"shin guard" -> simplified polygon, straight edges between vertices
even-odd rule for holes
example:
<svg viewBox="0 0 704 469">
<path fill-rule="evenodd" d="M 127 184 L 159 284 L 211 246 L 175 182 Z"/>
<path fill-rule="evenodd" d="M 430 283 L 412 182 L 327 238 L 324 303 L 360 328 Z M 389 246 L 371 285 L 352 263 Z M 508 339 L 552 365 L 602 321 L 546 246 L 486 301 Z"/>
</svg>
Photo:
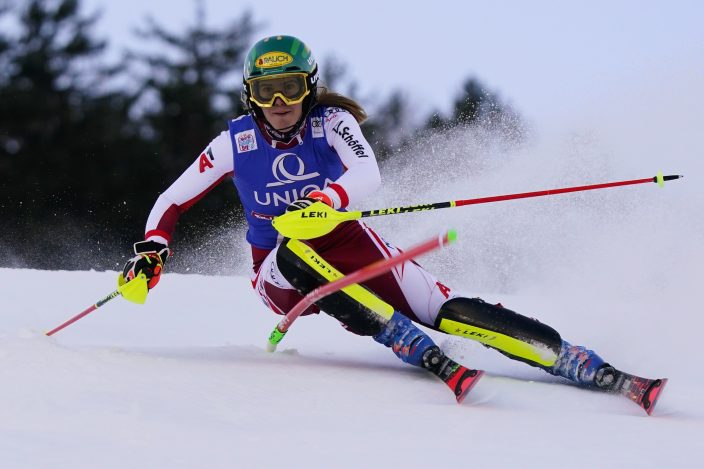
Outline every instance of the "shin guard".
<svg viewBox="0 0 704 469">
<path fill-rule="evenodd" d="M 451 299 L 444 303 L 439 312 L 434 325 L 436 329 L 453 335 L 473 339 L 510 357 L 544 369 L 549 369 L 554 365 L 561 351 L 562 340 L 558 332 L 544 324 L 503 307 L 489 304 L 478 298 L 467 298 L 459 297 Z"/>
<path fill-rule="evenodd" d="M 332 316 L 345 325 L 347 329 L 359 335 L 372 336 L 381 332 L 394 313 L 393 307 L 379 298 L 373 293 L 361 285 L 354 284 L 319 300 L 315 303 L 326 313 Z M 283 242 L 279 247 L 277 253 L 277 264 L 279 269 L 288 282 L 302 295 L 306 294 L 320 286 L 345 276 L 307 245 L 297 240 L 290 239 Z"/>
</svg>

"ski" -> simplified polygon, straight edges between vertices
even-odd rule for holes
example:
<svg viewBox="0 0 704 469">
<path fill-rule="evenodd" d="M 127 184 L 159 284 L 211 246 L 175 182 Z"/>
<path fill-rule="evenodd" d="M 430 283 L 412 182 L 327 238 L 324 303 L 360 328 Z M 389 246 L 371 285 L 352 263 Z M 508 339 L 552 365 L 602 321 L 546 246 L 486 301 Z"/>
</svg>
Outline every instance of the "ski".
<svg viewBox="0 0 704 469">
<path fill-rule="evenodd" d="M 601 389 L 607 392 L 624 396 L 642 408 L 647 414 L 651 415 L 668 379 L 649 379 L 626 373 L 613 369 L 612 379 L 606 379 L 611 382 Z M 441 368 L 434 372 L 453 392 L 458 403 L 462 403 L 470 391 L 484 374 L 484 370 L 469 369 L 447 357 Z"/>
<path fill-rule="evenodd" d="M 623 377 L 622 385 L 618 388 L 618 393 L 628 398 L 645 410 L 648 415 L 652 415 L 653 410 L 668 380 L 666 378 L 658 379 L 649 379 L 636 376 L 625 373 L 621 373 Z"/>
<path fill-rule="evenodd" d="M 604 391 L 615 394 L 623 395 L 643 409 L 648 415 L 652 415 L 653 410 L 668 380 L 666 378 L 658 379 L 650 379 L 641 377 L 620 371 L 613 368 L 609 367 L 611 372 L 605 374 L 598 379 L 602 382 L 599 385 Z"/>
<path fill-rule="evenodd" d="M 462 402 L 469 392 L 483 375 L 485 371 L 474 369 L 469 369 L 447 357 L 439 370 L 432 372 L 438 376 L 450 389 L 454 394 L 458 404 Z"/>
<path fill-rule="evenodd" d="M 445 382 L 455 395 L 458 404 L 462 402 L 469 392 L 483 375 L 485 371 L 465 368 L 463 365 L 457 365 L 460 367 L 457 371 L 451 378 Z"/>
</svg>

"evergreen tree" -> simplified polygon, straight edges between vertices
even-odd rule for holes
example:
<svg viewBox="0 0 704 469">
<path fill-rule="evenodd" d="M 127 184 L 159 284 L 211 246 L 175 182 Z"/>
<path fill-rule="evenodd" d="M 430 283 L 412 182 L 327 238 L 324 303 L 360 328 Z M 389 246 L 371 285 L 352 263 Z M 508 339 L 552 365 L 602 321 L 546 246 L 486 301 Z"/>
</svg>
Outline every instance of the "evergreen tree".
<svg viewBox="0 0 704 469">
<path fill-rule="evenodd" d="M 481 114 L 484 109 L 483 105 L 488 102 L 495 102 L 496 100 L 493 94 L 484 90 L 476 79 L 470 78 L 464 82 L 461 96 L 454 102 L 453 119 L 455 123 L 468 124 L 473 122 L 480 118 Z"/>
<path fill-rule="evenodd" d="M 141 195 L 151 204 L 159 193 L 176 179 L 193 161 L 214 137 L 227 128 L 227 120 L 244 112 L 240 101 L 242 65 L 256 27 L 250 14 L 246 13 L 222 30 L 206 27 L 204 7 L 199 2 L 194 24 L 180 33 L 172 33 L 153 19 L 148 20 L 146 28 L 140 31 L 146 47 L 152 46 L 156 52 L 134 53 L 130 56 L 146 68 L 146 72 L 142 78 L 143 93 L 139 106 L 142 111 L 141 121 L 155 152 L 146 162 L 151 174 L 158 174 L 157 184 L 150 186 L 150 192 L 143 191 Z M 234 190 L 230 185 L 224 184 L 208 196 L 186 215 L 188 221 L 178 225 L 192 231 L 196 226 L 214 224 L 226 213 L 240 210 Z"/>
<path fill-rule="evenodd" d="M 0 245 L 27 245 L 28 264 L 37 267 L 50 265 L 51 253 L 62 252 L 73 235 L 80 236 L 80 224 L 85 224 L 82 235 L 91 239 L 114 211 L 115 188 L 103 176 L 105 169 L 113 167 L 121 155 L 132 147 L 128 115 L 131 100 L 120 92 L 107 90 L 106 80 L 115 70 L 100 63 L 107 42 L 94 38 L 92 31 L 97 20 L 97 15 L 86 16 L 81 12 L 78 0 L 32 0 L 20 7 L 14 6 L 10 11 L 16 15 L 17 29 L 0 40 L 4 73 L 0 81 L 0 157 L 2 172 L 8 176 L 0 179 L 3 194 L 2 217 L 5 224 Z M 49 237 L 45 232 L 48 228 L 54 231 Z"/>
<path fill-rule="evenodd" d="M 329 55 L 322 61 L 320 66 L 321 70 L 321 78 L 322 84 L 332 90 L 345 94 L 348 91 L 343 91 L 342 86 L 347 74 L 348 68 L 346 64 L 333 55 Z"/>
<path fill-rule="evenodd" d="M 400 90 L 394 90 L 386 99 L 370 98 L 361 98 L 357 95 L 358 83 L 349 77 L 347 65 L 335 56 L 327 56 L 321 67 L 323 84 L 332 90 L 342 93 L 351 98 L 361 102 L 370 117 L 361 126 L 367 139 L 374 149 L 377 159 L 382 161 L 390 157 L 394 150 L 398 150 L 405 137 L 411 134 L 413 130 L 410 115 L 409 97 Z"/>
<path fill-rule="evenodd" d="M 424 128 L 428 130 L 441 130 L 459 125 L 490 124 L 501 121 L 503 117 L 511 116 L 517 118 L 513 111 L 507 106 L 501 102 L 498 96 L 486 88 L 477 78 L 471 77 L 464 81 L 460 93 L 453 102 L 452 113 L 449 117 L 443 117 L 440 112 L 434 111 L 426 120 Z"/>
<path fill-rule="evenodd" d="M 384 161 L 392 156 L 395 151 L 399 151 L 403 148 L 405 141 L 414 131 L 411 121 L 411 110 L 409 104 L 409 97 L 400 90 L 395 90 L 370 113 L 370 119 L 363 125 L 363 129 L 370 142 L 374 147 L 376 155 L 379 161 Z"/>
</svg>

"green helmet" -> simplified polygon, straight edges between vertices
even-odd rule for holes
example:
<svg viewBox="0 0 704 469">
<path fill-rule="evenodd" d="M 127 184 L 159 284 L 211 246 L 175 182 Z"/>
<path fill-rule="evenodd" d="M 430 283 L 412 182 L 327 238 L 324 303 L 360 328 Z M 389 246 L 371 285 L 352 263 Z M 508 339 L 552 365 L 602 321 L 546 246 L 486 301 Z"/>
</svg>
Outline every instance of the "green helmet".
<svg viewBox="0 0 704 469">
<path fill-rule="evenodd" d="M 250 50 L 246 58 L 244 66 L 244 81 L 255 77 L 275 75 L 295 71 L 304 72 L 310 75 L 317 73 L 317 64 L 311 50 L 300 40 L 291 36 L 271 36 L 258 41 Z"/>
<path fill-rule="evenodd" d="M 268 124 L 260 108 L 272 106 L 276 99 L 280 98 L 287 104 L 303 103 L 303 115 L 295 127 L 283 133 L 273 129 L 267 124 L 267 130 L 271 132 L 275 138 L 284 140 L 292 137 L 300 130 L 308 114 L 315 104 L 317 91 L 318 73 L 317 63 L 310 49 L 300 40 L 293 36 L 270 36 L 259 41 L 249 50 L 244 63 L 242 99 L 245 109 L 258 119 Z M 261 83 L 275 83 L 278 78 L 287 80 L 286 86 L 275 86 L 259 87 Z"/>
</svg>

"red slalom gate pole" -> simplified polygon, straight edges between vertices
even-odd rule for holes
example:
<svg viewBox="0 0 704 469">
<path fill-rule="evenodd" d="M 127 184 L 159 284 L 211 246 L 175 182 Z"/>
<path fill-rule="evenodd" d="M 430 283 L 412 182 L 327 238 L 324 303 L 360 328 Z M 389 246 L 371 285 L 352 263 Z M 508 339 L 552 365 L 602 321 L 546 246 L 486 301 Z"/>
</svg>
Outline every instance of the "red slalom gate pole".
<svg viewBox="0 0 704 469">
<path fill-rule="evenodd" d="M 295 320 L 310 306 L 317 301 L 327 296 L 351 285 L 363 282 L 387 272 L 396 266 L 402 263 L 441 247 L 445 246 L 456 240 L 457 235 L 454 230 L 449 230 L 443 234 L 428 240 L 405 251 L 396 256 L 376 262 L 344 276 L 334 281 L 319 287 L 310 292 L 292 308 L 276 326 L 268 338 L 267 350 L 273 352 Z"/>
</svg>

